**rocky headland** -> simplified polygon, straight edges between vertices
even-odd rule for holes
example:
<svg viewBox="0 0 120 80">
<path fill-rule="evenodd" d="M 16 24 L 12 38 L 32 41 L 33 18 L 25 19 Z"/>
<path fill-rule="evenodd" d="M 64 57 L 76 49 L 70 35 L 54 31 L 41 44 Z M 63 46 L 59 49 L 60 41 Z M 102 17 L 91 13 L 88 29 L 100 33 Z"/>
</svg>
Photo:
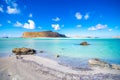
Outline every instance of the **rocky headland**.
<svg viewBox="0 0 120 80">
<path fill-rule="evenodd" d="M 57 33 L 58 32 L 47 31 L 44 31 L 40 32 L 24 32 L 22 36 L 24 38 L 30 38 L 43 37 L 51 37 L 55 38 L 56 37 L 67 37 L 63 34 Z"/>
</svg>

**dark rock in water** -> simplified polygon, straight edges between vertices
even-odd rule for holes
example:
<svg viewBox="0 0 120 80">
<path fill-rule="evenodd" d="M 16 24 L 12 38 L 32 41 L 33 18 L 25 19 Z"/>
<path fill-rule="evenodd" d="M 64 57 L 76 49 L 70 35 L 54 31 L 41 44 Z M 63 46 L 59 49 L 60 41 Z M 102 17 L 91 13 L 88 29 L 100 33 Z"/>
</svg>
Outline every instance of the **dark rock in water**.
<svg viewBox="0 0 120 80">
<path fill-rule="evenodd" d="M 97 58 L 93 59 L 90 59 L 88 62 L 89 65 L 91 66 L 95 66 L 104 67 L 111 68 L 111 65 L 105 62 L 100 60 L 101 59 L 95 59 Z"/>
<path fill-rule="evenodd" d="M 64 50 L 66 48 L 61 48 L 61 50 Z"/>
<path fill-rule="evenodd" d="M 36 50 L 29 48 L 15 48 L 11 51 L 16 55 L 26 55 L 35 54 L 36 52 Z"/>
<path fill-rule="evenodd" d="M 45 52 L 41 50 L 40 53 L 41 53 Z"/>
<path fill-rule="evenodd" d="M 82 42 L 82 43 L 79 44 L 85 46 L 88 45 L 90 45 L 86 42 Z"/>
<path fill-rule="evenodd" d="M 58 58 L 61 56 L 58 54 L 56 54 L 55 57 Z"/>
<path fill-rule="evenodd" d="M 4 36 L 6 37 L 2 37 L 5 38 L 10 38 L 8 36 Z"/>
</svg>

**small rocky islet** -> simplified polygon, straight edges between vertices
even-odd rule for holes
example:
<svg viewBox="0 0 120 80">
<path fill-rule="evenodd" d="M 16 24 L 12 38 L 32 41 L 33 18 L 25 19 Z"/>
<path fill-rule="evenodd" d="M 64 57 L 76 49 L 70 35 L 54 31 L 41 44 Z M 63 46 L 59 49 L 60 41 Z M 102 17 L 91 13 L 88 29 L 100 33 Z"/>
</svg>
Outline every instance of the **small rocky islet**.
<svg viewBox="0 0 120 80">
<path fill-rule="evenodd" d="M 81 42 L 79 45 L 85 46 L 90 45 L 88 42 Z"/>
</svg>

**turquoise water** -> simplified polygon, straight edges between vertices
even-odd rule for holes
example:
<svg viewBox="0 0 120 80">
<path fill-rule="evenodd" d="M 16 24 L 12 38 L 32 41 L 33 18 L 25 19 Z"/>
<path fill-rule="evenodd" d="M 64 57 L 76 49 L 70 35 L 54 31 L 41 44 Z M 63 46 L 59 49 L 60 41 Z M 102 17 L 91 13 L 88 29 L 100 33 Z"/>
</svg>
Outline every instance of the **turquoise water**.
<svg viewBox="0 0 120 80">
<path fill-rule="evenodd" d="M 13 53 L 11 52 L 13 48 L 24 47 L 33 48 L 39 51 L 42 50 L 46 52 L 47 53 L 55 55 L 53 54 L 60 54 L 58 55 L 74 58 L 87 58 L 85 59 L 92 58 L 99 58 L 105 60 L 109 62 L 117 63 L 120 64 L 120 39 L 90 39 L 86 38 L 82 39 L 78 38 L 31 38 L 33 39 L 27 38 L 29 39 L 21 38 L 0 38 L 0 57 L 8 56 L 9 55 Z M 86 46 L 82 46 L 78 44 L 84 41 L 87 41 L 90 45 Z"/>
</svg>

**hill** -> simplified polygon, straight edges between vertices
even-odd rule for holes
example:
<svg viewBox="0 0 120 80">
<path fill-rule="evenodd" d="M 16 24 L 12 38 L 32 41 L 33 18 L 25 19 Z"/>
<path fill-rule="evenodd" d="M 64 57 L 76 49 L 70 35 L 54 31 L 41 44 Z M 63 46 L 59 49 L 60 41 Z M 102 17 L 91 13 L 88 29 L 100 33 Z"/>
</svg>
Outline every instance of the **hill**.
<svg viewBox="0 0 120 80">
<path fill-rule="evenodd" d="M 24 32 L 22 36 L 24 38 L 28 38 L 41 37 L 67 37 L 63 34 L 57 33 L 58 32 L 47 31 L 43 31 L 41 32 Z"/>
</svg>

